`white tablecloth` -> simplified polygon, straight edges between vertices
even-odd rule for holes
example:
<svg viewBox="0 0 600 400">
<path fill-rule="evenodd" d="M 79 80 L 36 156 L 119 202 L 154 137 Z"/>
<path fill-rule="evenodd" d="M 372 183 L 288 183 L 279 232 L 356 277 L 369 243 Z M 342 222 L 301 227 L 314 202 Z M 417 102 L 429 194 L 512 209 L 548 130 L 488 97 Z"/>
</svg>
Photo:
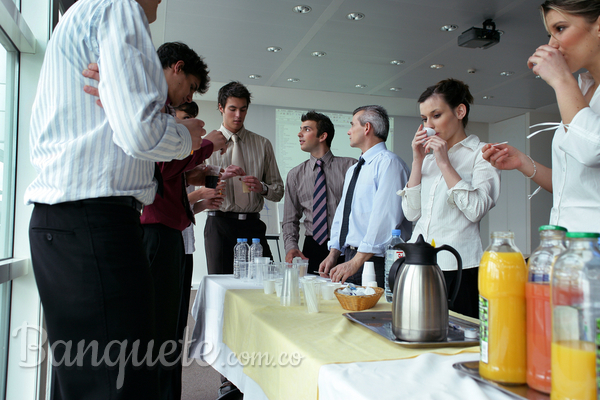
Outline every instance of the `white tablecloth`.
<svg viewBox="0 0 600 400">
<path fill-rule="evenodd" d="M 344 364 L 334 364 L 324 365 L 319 372 L 319 399 L 323 400 L 338 399 L 342 400 L 383 399 L 413 399 L 417 400 L 438 399 L 506 400 L 512 398 L 495 389 L 482 385 L 453 369 L 451 365 L 457 362 L 478 360 L 478 354 L 467 353 L 450 356 L 445 356 L 428 353 L 412 359 Z M 268 399 L 258 384 L 243 373 L 243 369 L 232 352 L 222 341 L 223 311 L 225 292 L 229 289 L 256 289 L 258 286 L 235 279 L 230 275 L 209 275 L 204 277 L 199 287 L 192 310 L 192 314 L 196 321 L 189 353 L 189 357 L 208 363 L 216 370 L 224 375 L 242 391 L 246 400 L 261 400 Z"/>
</svg>

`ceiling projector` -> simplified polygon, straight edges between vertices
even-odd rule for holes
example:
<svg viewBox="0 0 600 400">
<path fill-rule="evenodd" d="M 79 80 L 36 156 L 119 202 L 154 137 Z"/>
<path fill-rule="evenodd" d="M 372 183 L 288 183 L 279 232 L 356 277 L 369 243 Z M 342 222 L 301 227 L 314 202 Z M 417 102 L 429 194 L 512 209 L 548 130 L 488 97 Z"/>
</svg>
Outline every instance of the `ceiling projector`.
<svg viewBox="0 0 600 400">
<path fill-rule="evenodd" d="M 486 49 L 499 43 L 500 39 L 500 32 L 496 30 L 495 23 L 490 19 L 483 21 L 483 28 L 479 28 L 473 27 L 463 32 L 458 38 L 458 45 L 462 47 Z"/>
</svg>

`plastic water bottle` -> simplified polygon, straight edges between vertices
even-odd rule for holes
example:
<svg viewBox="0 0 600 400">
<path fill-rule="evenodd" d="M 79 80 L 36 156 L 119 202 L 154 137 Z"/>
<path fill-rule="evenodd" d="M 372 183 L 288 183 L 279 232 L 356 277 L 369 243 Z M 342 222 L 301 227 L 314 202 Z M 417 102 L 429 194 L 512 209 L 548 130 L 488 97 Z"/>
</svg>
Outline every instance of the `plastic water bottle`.
<svg viewBox="0 0 600 400">
<path fill-rule="evenodd" d="M 249 247 L 247 243 L 247 239 L 243 238 L 238 238 L 236 246 L 234 248 L 234 278 L 239 279 L 240 277 L 240 262 L 247 262 L 249 253 Z"/>
<path fill-rule="evenodd" d="M 262 257 L 263 255 L 263 249 L 261 244 L 260 243 L 260 239 L 256 238 L 252 238 L 252 244 L 250 247 L 250 257 L 249 262 L 253 263 L 256 258 L 258 257 Z"/>
<path fill-rule="evenodd" d="M 385 256 L 385 294 L 387 302 L 390 303 L 392 302 L 392 291 L 389 285 L 388 278 L 391 267 L 396 260 L 404 256 L 404 251 L 399 249 L 394 249 L 395 244 L 404 243 L 404 242 L 400 236 L 402 231 L 398 229 L 394 229 L 392 232 L 392 238 L 387 248 Z"/>
</svg>

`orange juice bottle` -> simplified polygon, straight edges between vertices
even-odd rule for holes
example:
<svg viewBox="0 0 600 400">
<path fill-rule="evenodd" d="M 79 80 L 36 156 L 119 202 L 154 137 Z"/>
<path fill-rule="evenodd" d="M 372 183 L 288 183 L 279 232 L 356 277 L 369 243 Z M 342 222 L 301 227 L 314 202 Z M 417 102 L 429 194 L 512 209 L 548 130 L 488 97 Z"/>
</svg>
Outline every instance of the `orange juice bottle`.
<svg viewBox="0 0 600 400">
<path fill-rule="evenodd" d="M 558 256 L 566 250 L 565 241 L 565 228 L 552 225 L 544 225 L 539 228 L 540 234 L 540 244 L 531 255 L 528 262 L 528 281 L 526 285 L 527 325 L 527 382 L 530 387 L 545 393 L 550 393 L 551 387 L 551 363 L 550 359 L 551 349 L 551 317 L 550 294 L 550 279 L 552 267 Z"/>
<path fill-rule="evenodd" d="M 557 260 L 553 268 L 551 288 L 552 304 L 552 330 L 551 363 L 552 371 L 551 400 L 575 400 L 598 399 L 598 385 L 596 377 L 597 354 L 595 345 L 600 344 L 600 250 L 598 246 L 599 233 L 567 232 L 566 237 L 569 242 L 569 247 Z"/>
<path fill-rule="evenodd" d="M 514 234 L 510 232 L 493 232 L 492 237 L 492 242 L 484 253 L 480 263 L 478 283 L 479 289 L 479 314 L 481 334 L 479 372 L 482 378 L 507 384 L 521 384 L 526 382 L 526 314 L 525 287 L 527 280 L 527 269 L 523 256 L 514 244 Z"/>
</svg>

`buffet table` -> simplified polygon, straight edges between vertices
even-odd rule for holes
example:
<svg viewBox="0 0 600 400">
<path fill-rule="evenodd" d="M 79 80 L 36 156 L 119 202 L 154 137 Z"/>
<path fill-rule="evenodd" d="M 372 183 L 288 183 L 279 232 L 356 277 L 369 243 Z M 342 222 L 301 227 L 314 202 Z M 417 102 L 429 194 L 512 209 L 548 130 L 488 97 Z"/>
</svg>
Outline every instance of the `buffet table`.
<svg viewBox="0 0 600 400">
<path fill-rule="evenodd" d="M 196 323 L 188 356 L 209 364 L 235 384 L 244 394 L 245 399 L 347 399 L 396 398 L 411 399 L 434 398 L 457 398 L 481 399 L 504 400 L 507 396 L 493 389 L 479 386 L 474 380 L 459 373 L 452 368 L 453 363 L 478 359 L 478 347 L 462 348 L 412 349 L 393 343 L 363 327 L 359 326 L 342 316 L 345 312 L 336 299 L 321 302 L 321 313 L 308 314 L 305 306 L 281 308 L 275 295 L 266 295 L 257 286 L 234 279 L 231 275 L 213 275 L 204 277 L 198 290 L 192 311 Z M 382 299 L 371 311 L 389 311 L 392 306 Z"/>
</svg>

